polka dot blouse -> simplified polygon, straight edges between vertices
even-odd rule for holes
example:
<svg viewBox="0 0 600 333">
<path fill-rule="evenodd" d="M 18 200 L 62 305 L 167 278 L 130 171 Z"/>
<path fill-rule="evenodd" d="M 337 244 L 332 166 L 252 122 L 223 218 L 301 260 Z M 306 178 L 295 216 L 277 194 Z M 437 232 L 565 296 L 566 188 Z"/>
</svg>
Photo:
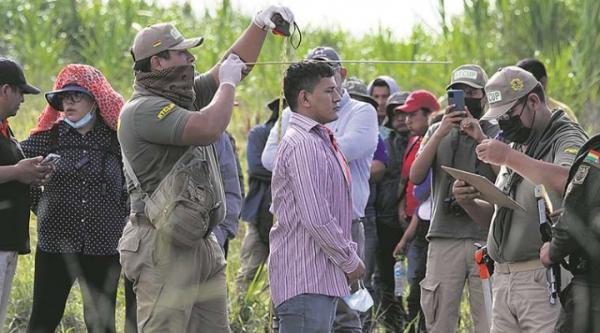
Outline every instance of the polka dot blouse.
<svg viewBox="0 0 600 333">
<path fill-rule="evenodd" d="M 44 187 L 33 191 L 32 209 L 37 215 L 38 241 L 37 248 L 43 251 L 53 253 L 75 253 L 89 255 L 117 255 L 117 245 L 126 221 L 128 213 L 127 194 L 124 187 L 120 150 L 115 132 L 108 128 L 102 121 L 98 121 L 91 131 L 82 135 L 61 120 L 54 129 L 32 135 L 20 144 L 28 157 L 45 156 L 49 153 L 55 153 L 62 156 L 56 165 L 56 172 Z"/>
</svg>

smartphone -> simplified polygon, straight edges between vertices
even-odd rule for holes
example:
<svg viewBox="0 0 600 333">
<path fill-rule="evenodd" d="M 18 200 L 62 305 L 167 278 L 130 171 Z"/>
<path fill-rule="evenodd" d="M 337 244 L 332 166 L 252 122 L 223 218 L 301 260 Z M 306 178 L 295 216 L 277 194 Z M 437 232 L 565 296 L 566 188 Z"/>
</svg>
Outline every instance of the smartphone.
<svg viewBox="0 0 600 333">
<path fill-rule="evenodd" d="M 41 165 L 46 165 L 55 164 L 61 157 L 60 155 L 52 153 L 50 153 L 42 160 Z"/>
<path fill-rule="evenodd" d="M 457 90 L 451 89 L 447 91 L 448 95 L 448 105 L 453 105 L 455 106 L 451 109 L 452 113 L 454 111 L 461 111 L 465 110 L 465 98 L 464 91 L 462 90 Z"/>
</svg>

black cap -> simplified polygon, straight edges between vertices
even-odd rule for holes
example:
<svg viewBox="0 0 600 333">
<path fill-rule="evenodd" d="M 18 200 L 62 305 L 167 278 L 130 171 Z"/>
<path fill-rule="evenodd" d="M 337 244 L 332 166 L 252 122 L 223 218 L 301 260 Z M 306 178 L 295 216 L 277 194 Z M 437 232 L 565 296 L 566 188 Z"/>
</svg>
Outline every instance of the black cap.
<svg viewBox="0 0 600 333">
<path fill-rule="evenodd" d="M 288 105 L 286 100 L 284 99 L 286 98 L 281 99 L 278 97 L 277 97 L 266 104 L 266 107 L 270 110 L 275 113 L 278 113 L 279 111 L 280 106 L 280 102 L 283 102 L 281 109 L 283 109 L 287 107 Z"/>
<path fill-rule="evenodd" d="M 0 84 L 10 84 L 18 86 L 22 89 L 24 94 L 39 94 L 40 90 L 36 87 L 29 85 L 26 81 L 22 67 L 15 61 L 11 59 L 3 57 L 0 57 Z"/>
</svg>

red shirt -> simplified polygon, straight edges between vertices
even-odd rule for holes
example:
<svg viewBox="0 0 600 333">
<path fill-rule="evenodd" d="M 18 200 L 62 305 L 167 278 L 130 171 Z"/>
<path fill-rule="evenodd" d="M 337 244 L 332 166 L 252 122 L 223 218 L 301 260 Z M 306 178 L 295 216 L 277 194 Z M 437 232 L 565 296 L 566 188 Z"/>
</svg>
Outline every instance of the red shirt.
<svg viewBox="0 0 600 333">
<path fill-rule="evenodd" d="M 9 132 L 8 122 L 6 119 L 0 122 L 0 134 L 7 138 L 9 138 L 10 137 Z"/>
<path fill-rule="evenodd" d="M 415 159 L 420 146 L 422 140 L 422 136 L 411 136 L 408 142 L 407 149 L 404 155 L 401 176 L 406 182 L 406 190 L 405 194 L 406 208 L 406 212 L 408 216 L 412 216 L 415 210 L 418 206 L 419 202 L 414 196 L 413 192 L 414 184 L 408 180 L 409 178 L 410 169 Z"/>
</svg>

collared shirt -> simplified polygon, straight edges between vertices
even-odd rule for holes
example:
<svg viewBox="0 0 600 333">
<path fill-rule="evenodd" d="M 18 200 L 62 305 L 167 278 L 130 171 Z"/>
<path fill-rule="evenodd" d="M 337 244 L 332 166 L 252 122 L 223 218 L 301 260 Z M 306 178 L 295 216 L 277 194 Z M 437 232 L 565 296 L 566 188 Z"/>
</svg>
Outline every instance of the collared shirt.
<svg viewBox="0 0 600 333">
<path fill-rule="evenodd" d="M 42 192 L 34 192 L 34 208 L 37 213 L 38 239 L 38 248 L 46 252 L 55 253 L 77 253 L 89 255 L 113 255 L 117 253 L 117 245 L 125 224 L 128 213 L 127 198 L 121 162 L 121 154 L 115 132 L 110 129 L 102 122 L 98 121 L 92 130 L 83 135 L 62 121 L 58 125 L 57 147 L 53 149 L 52 130 L 34 134 L 21 143 L 27 157 L 44 156 L 51 152 L 61 155 L 61 159 L 56 163 L 56 171 Z"/>
<path fill-rule="evenodd" d="M 315 121 L 293 112 L 290 117 L 290 127 L 281 141 L 275 162 L 272 182 L 273 212 L 278 218 L 269 236 L 270 246 L 269 277 L 273 302 L 277 306 L 289 298 L 305 293 L 319 294 L 333 296 L 343 296 L 349 294 L 349 288 L 345 274 L 355 270 L 360 260 L 356 252 L 357 246 L 351 239 L 351 230 L 352 216 L 350 190 L 343 171 L 343 161 L 338 158 L 327 132 Z"/>
<path fill-rule="evenodd" d="M 370 167 L 378 140 L 378 127 L 376 110 L 369 104 L 352 99 L 345 90 L 339 104 L 338 119 L 325 125 L 333 131 L 338 144 L 349 165 L 352 179 L 353 219 L 365 217 L 365 209 L 369 196 L 369 187 Z M 266 169 L 272 170 L 279 140 L 279 125 L 282 129 L 282 133 L 286 133 L 291 112 L 288 107 L 282 112 L 281 125 L 277 122 L 271 131 L 266 145 L 262 155 L 262 162 Z"/>
</svg>

